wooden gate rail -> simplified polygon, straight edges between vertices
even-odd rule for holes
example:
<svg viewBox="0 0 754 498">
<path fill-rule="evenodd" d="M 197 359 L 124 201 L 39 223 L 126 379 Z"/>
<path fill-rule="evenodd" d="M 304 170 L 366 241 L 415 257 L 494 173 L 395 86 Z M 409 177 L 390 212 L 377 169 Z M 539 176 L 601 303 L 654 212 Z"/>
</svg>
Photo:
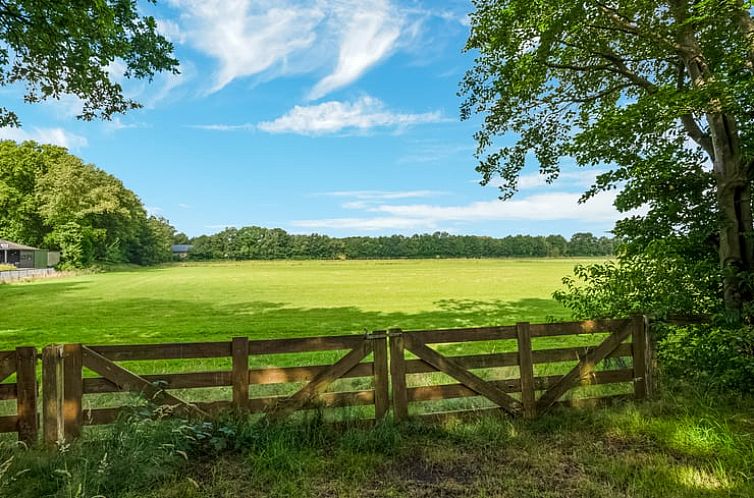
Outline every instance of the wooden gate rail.
<svg viewBox="0 0 754 498">
<path fill-rule="evenodd" d="M 32 347 L 19 347 L 12 351 L 0 351 L 0 382 L 4 381 L 15 373 L 16 378 L 14 383 L 0 383 L 0 400 L 16 400 L 16 415 L 0 416 L 0 433 L 14 432 L 18 434 L 18 439 L 28 444 L 35 442 L 37 438 L 38 427 L 37 416 L 37 387 L 36 370 L 37 358 L 36 349 Z"/>
<path fill-rule="evenodd" d="M 83 425 L 111 424 L 128 406 L 83 410 L 83 399 L 86 395 L 123 392 L 139 393 L 156 403 L 170 406 L 175 411 L 186 416 L 204 416 L 226 410 L 266 414 L 279 418 L 298 410 L 320 407 L 332 408 L 375 405 L 375 420 L 385 418 L 389 409 L 387 338 L 383 332 L 357 336 L 337 336 L 249 341 L 247 337 L 238 337 L 229 342 L 88 346 L 80 345 L 50 346 L 43 352 L 52 372 L 62 372 L 57 382 L 50 381 L 45 397 L 45 437 L 48 443 L 77 437 Z M 171 360 L 231 357 L 231 371 L 214 371 L 139 375 L 119 365 L 119 361 Z M 343 358 L 331 365 L 320 365 L 288 367 L 249 368 L 249 358 L 253 356 L 329 351 L 350 350 Z M 203 388 L 209 387 L 232 387 L 232 400 L 190 403 L 172 394 L 167 390 Z M 308 382 L 291 396 L 249 397 L 249 386 L 281 384 Z M 338 392 L 324 392 L 332 382 L 340 379 L 373 378 L 373 389 Z M 83 368 L 91 370 L 100 377 L 83 377 Z M 371 352 L 375 358 L 368 362 L 361 361 Z M 63 365 L 56 369 L 54 365 L 57 360 Z"/>
<path fill-rule="evenodd" d="M 636 317 L 630 320 L 607 320 L 545 324 L 520 323 L 514 326 L 414 331 L 392 330 L 390 339 L 394 413 L 397 420 L 405 420 L 409 415 L 409 403 L 453 399 L 480 395 L 495 403 L 497 408 L 469 410 L 475 412 L 502 411 L 531 418 L 557 404 L 591 404 L 629 398 L 644 399 L 652 392 L 651 366 L 649 358 L 651 349 L 647 331 L 648 323 L 644 317 Z M 459 342 L 509 340 L 517 340 L 517 352 L 448 356 L 429 348 L 425 344 L 450 344 Z M 544 349 L 532 349 L 532 338 L 540 338 L 593 333 L 610 333 L 602 343 L 594 346 Z M 579 386 L 623 383 L 633 383 L 634 396 L 615 395 L 559 401 L 569 390 Z M 460 383 L 454 384 L 426 385 L 407 387 L 409 374 L 441 372 L 449 375 Z M 499 380 L 484 380 L 469 370 L 517 366 L 519 370 L 519 378 Z M 534 376 L 535 364 L 575 361 L 579 363 L 564 375 Z M 632 357 L 633 367 L 598 371 L 595 366 L 606 358 Z M 460 411 L 418 414 L 419 418 L 436 419 L 468 415 Z M 419 359 L 405 359 L 405 351 L 413 352 Z M 516 393 L 520 394 L 520 399 L 510 397 Z"/>
</svg>

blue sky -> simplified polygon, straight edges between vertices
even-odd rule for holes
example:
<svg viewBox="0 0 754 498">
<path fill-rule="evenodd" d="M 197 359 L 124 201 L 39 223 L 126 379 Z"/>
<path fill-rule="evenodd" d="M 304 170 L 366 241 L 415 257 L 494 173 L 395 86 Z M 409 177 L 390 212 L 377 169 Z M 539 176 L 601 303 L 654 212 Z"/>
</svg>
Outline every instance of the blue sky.
<svg viewBox="0 0 754 498">
<path fill-rule="evenodd" d="M 572 233 L 585 230 L 604 235 L 619 216 L 611 205 L 615 193 L 606 193 L 580 207 L 575 201 L 598 172 L 564 164 L 561 180 L 546 186 L 531 163 L 520 182 L 521 191 L 510 201 L 498 201 L 495 186 L 481 187 L 475 167 L 473 134 L 479 122 L 459 120 L 458 83 L 474 57 L 462 50 L 468 34 L 469 1 L 367 0 L 162 0 L 157 6 L 145 5 L 144 10 L 158 18 L 161 31 L 174 42 L 181 65 L 181 75 L 159 75 L 152 83 L 123 81 L 127 94 L 146 106 L 110 122 L 81 122 L 74 119 L 81 106 L 74 98 L 34 105 L 23 104 L 19 88 L 2 89 L 3 104 L 19 112 L 23 129 L 0 129 L 0 138 L 30 139 L 67 146 L 72 152 L 121 178 L 140 197 L 151 212 L 168 218 L 178 229 L 192 235 L 215 232 L 227 226 L 257 225 L 282 228 L 295 233 L 319 232 L 337 236 L 445 231 L 486 235 Z M 121 79 L 122 68 L 113 63 L 113 77 Z"/>
</svg>

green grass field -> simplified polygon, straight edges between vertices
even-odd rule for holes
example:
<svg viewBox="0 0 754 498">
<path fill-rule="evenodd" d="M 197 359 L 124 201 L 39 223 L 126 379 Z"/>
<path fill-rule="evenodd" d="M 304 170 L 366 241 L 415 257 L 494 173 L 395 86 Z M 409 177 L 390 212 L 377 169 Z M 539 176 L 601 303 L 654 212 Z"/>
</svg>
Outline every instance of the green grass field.
<svg viewBox="0 0 754 498">
<path fill-rule="evenodd" d="M 327 425 L 260 426 L 247 419 L 226 421 L 212 427 L 187 425 L 180 420 L 123 422 L 109 429 L 86 430 L 83 440 L 55 451 L 19 448 L 8 438 L 0 438 L 0 496 L 75 498 L 103 496 L 110 498 L 237 498 L 249 496 L 448 497 L 754 497 L 754 407 L 751 400 L 731 399 L 666 383 L 659 400 L 592 410 L 562 409 L 533 421 L 490 418 L 476 423 L 454 423 L 441 427 L 385 424 L 374 430 L 338 431 Z M 96 274 L 0 286 L 0 350 L 20 345 L 79 342 L 92 344 L 222 340 L 239 335 L 268 338 L 354 333 L 394 326 L 409 329 L 459 327 L 568 319 L 569 313 L 549 297 L 572 267 L 583 260 L 497 260 L 265 262 L 194 264 Z M 184 362 L 142 362 L 128 366 L 142 372 L 228 369 L 227 360 L 191 360 Z M 438 346 L 451 354 L 513 350 L 515 340 L 464 346 Z M 341 353 L 277 355 L 277 365 L 322 363 Z M 230 398 L 227 387 L 176 393 L 191 399 Z M 580 344 L 584 338 L 570 336 L 535 340 L 535 348 Z M 88 407 L 123 403 L 122 395 L 92 395 L 84 399 Z M 476 397 L 438 403 L 439 409 L 468 407 Z M 480 375 L 518 376 L 514 368 L 475 371 Z M 550 371 L 537 370 L 537 375 L 560 372 L 572 365 L 554 365 Z M 447 382 L 440 374 L 426 374 L 423 381 Z M 252 396 L 285 393 L 257 391 L 267 386 L 252 386 Z M 270 359 L 252 356 L 252 366 L 267 365 Z"/>
<path fill-rule="evenodd" d="M 237 335 L 266 338 L 350 333 L 395 326 L 407 329 L 458 327 L 568 318 L 568 312 L 550 298 L 562 279 L 581 259 L 535 259 L 525 260 L 316 261 L 249 262 L 181 265 L 160 268 L 85 275 L 13 285 L 0 285 L 0 298 L 4 311 L 0 317 L 0 349 L 22 345 L 42 346 L 49 343 L 78 342 L 93 344 L 221 340 Z"/>
</svg>

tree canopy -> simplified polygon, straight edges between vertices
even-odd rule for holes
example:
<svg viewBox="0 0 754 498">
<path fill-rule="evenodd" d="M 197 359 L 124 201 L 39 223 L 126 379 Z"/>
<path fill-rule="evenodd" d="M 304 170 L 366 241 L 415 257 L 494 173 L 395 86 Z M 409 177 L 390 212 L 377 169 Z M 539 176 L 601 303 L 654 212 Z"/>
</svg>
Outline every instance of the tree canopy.
<svg viewBox="0 0 754 498">
<path fill-rule="evenodd" d="M 115 113 L 121 113 L 141 106 L 137 102 L 125 96 L 121 86 L 113 77 L 142 78 L 151 79 L 157 71 L 177 72 L 178 61 L 172 56 L 173 45 L 157 32 L 157 25 L 154 17 L 141 15 L 134 0 L 66 1 L 12 0 L 0 0 L 0 86 L 19 84 L 26 86 L 24 101 L 34 103 L 71 93 L 82 101 L 81 119 L 90 120 L 98 117 L 108 119 Z M 20 126 L 20 121 L 15 111 L 0 106 L 0 126 Z"/>
<path fill-rule="evenodd" d="M 633 216 L 617 224 L 616 233 L 627 240 L 627 257 L 636 256 L 652 244 L 664 247 L 652 253 L 696 262 L 717 257 L 721 268 L 711 291 L 723 299 L 729 311 L 740 312 L 752 299 L 750 280 L 754 258 L 751 187 L 754 158 L 754 28 L 749 0 L 608 0 L 592 1 L 476 0 L 468 48 L 479 52 L 474 65 L 462 83 L 464 119 L 480 113 L 485 118 L 477 134 L 479 167 L 484 184 L 499 176 L 503 179 L 501 196 L 506 199 L 516 191 L 518 174 L 533 157 L 549 182 L 557 179 L 562 158 L 572 157 L 582 166 L 606 165 L 610 168 L 583 197 L 584 201 L 604 190 L 622 188 L 615 203 L 622 212 L 644 206 L 648 214 Z M 500 147 L 496 138 L 509 132 L 517 137 L 513 145 Z"/>
<path fill-rule="evenodd" d="M 69 266 L 81 267 L 99 263 L 126 263 L 151 264 L 169 260 L 174 229 L 165 220 L 148 216 L 139 198 L 116 178 L 93 165 L 85 164 L 62 147 L 25 142 L 21 145 L 11 141 L 0 141 L 0 238 L 34 246 L 62 250 L 63 262 Z"/>
</svg>

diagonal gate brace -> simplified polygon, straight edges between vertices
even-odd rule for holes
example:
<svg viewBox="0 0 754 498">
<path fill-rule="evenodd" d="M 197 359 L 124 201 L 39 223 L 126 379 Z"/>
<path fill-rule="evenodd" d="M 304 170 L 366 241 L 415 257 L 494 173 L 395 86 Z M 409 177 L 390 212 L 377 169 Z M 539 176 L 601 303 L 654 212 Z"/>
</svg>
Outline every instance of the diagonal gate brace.
<svg viewBox="0 0 754 498">
<path fill-rule="evenodd" d="M 472 373 L 453 359 L 442 355 L 427 346 L 418 338 L 409 334 L 404 334 L 403 337 L 406 348 L 423 360 L 438 370 L 444 372 L 457 380 L 465 386 L 478 394 L 488 398 L 510 414 L 517 415 L 522 409 L 522 403 L 497 387 Z"/>
<path fill-rule="evenodd" d="M 569 390 L 577 385 L 582 378 L 593 371 L 594 366 L 605 358 L 619 347 L 624 340 L 628 338 L 631 333 L 631 327 L 629 321 L 623 327 L 606 338 L 599 346 L 589 349 L 576 366 L 543 393 L 537 403 L 537 410 L 544 411 L 550 407 Z"/>
<path fill-rule="evenodd" d="M 182 400 L 158 387 L 136 374 L 118 365 L 104 356 L 83 345 L 82 352 L 83 366 L 87 367 L 113 383 L 121 390 L 141 392 L 151 400 L 161 405 L 175 405 L 178 412 L 188 416 L 208 417 L 206 413 L 194 405 Z"/>
<path fill-rule="evenodd" d="M 371 341 L 365 340 L 362 344 L 352 350 L 338 361 L 312 378 L 312 380 L 301 389 L 286 399 L 275 409 L 268 414 L 269 418 L 275 419 L 284 417 L 300 409 L 315 397 L 321 393 L 333 382 L 345 374 L 361 362 L 362 359 L 372 352 L 373 347 Z"/>
</svg>

